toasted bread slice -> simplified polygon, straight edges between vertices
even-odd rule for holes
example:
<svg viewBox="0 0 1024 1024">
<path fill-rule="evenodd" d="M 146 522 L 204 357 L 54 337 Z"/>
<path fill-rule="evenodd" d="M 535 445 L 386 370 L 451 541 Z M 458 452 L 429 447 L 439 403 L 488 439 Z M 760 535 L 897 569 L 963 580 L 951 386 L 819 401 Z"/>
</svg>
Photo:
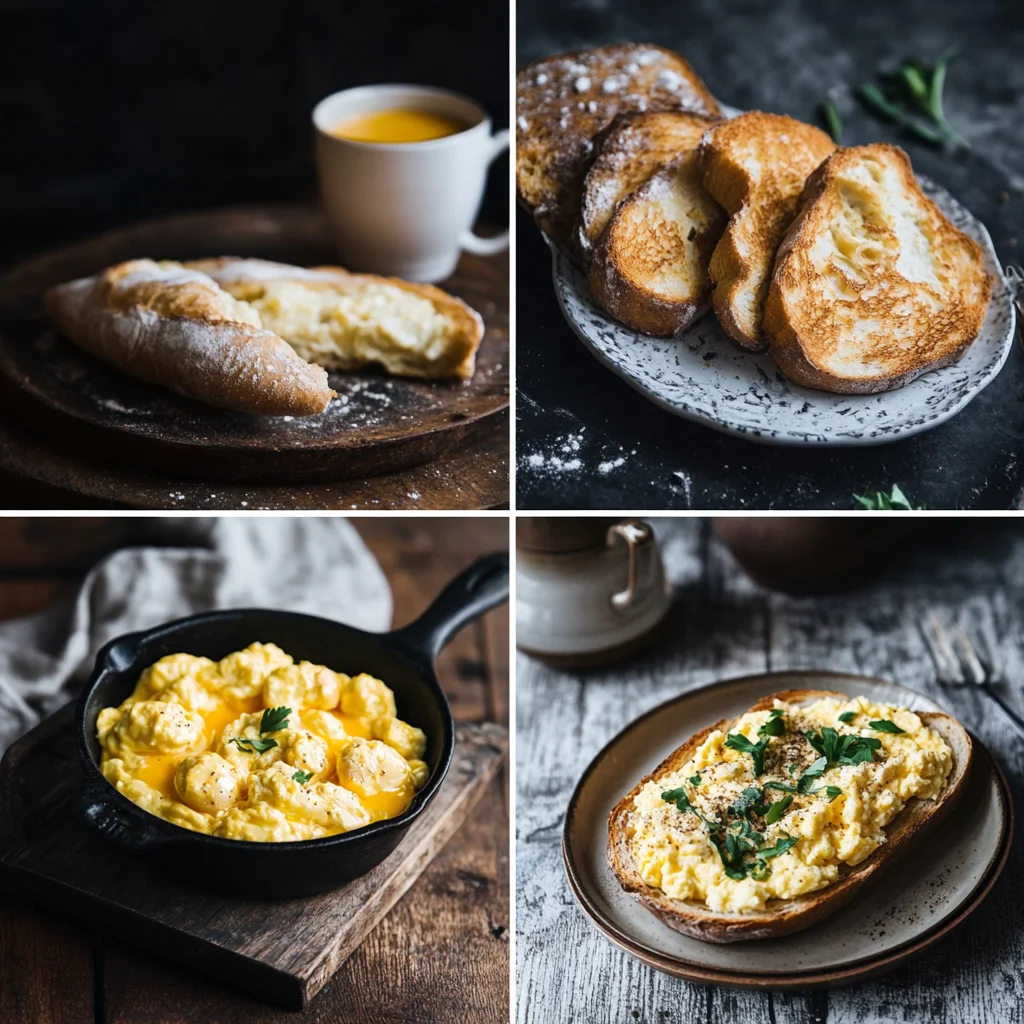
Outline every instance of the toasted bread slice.
<svg viewBox="0 0 1024 1024">
<path fill-rule="evenodd" d="M 751 111 L 711 127 L 700 145 L 699 158 L 705 187 L 730 216 L 729 223 L 711 258 L 712 306 L 725 332 L 744 349 L 757 350 L 767 347 L 761 327 L 774 256 L 785 232 L 797 215 L 799 199 L 807 178 L 836 147 L 830 136 L 817 128 L 782 115 Z"/>
<path fill-rule="evenodd" d="M 886 828 L 886 842 L 856 867 L 840 866 L 838 882 L 792 899 L 770 901 L 763 912 L 723 913 L 711 910 L 703 902 L 673 899 L 643 881 L 629 848 L 634 800 L 645 783 L 680 769 L 713 730 L 727 731 L 735 720 L 722 720 L 699 732 L 671 754 L 614 806 L 609 817 L 608 861 L 624 890 L 635 895 L 643 905 L 671 928 L 699 940 L 720 943 L 780 937 L 819 923 L 856 897 L 861 889 L 931 832 L 950 814 L 965 791 L 972 762 L 972 739 L 960 723 L 942 712 L 916 712 L 924 724 L 938 732 L 953 750 L 953 766 L 943 791 L 936 800 L 911 799 Z M 847 694 L 825 690 L 798 689 L 779 692 L 761 699 L 750 711 L 769 710 L 776 699 L 803 706 L 828 697 L 849 700 Z"/>
<path fill-rule="evenodd" d="M 808 180 L 801 201 L 801 210 L 779 246 L 765 308 L 764 324 L 773 358 L 787 377 L 800 385 L 838 393 L 872 393 L 901 387 L 922 373 L 958 361 L 980 332 L 993 286 L 977 243 L 953 226 L 921 191 L 906 153 L 894 146 L 881 143 L 835 151 Z"/>
<path fill-rule="evenodd" d="M 683 154 L 676 162 L 653 176 L 619 204 L 598 245 L 590 267 L 589 282 L 595 301 L 615 318 L 641 332 L 657 336 L 669 336 L 682 331 L 707 310 L 711 284 L 708 272 L 709 259 L 725 225 L 724 213 L 702 186 L 695 148 Z"/>
<path fill-rule="evenodd" d="M 700 78 L 682 57 L 658 46 L 643 44 L 619 44 L 549 57 L 522 68 L 517 74 L 517 113 L 516 172 L 518 198 L 546 234 L 559 244 L 570 244 L 579 212 L 584 174 L 595 147 L 594 138 L 621 112 L 684 110 L 710 115 L 718 113 L 718 106 Z"/>
<path fill-rule="evenodd" d="M 600 237 L 619 203 L 660 170 L 675 162 L 680 155 L 696 148 L 706 130 L 718 120 L 698 114 L 674 111 L 665 112 L 622 115 L 613 122 L 601 143 L 600 150 L 585 179 L 578 237 L 579 248 L 585 259 L 589 259 Z"/>
</svg>

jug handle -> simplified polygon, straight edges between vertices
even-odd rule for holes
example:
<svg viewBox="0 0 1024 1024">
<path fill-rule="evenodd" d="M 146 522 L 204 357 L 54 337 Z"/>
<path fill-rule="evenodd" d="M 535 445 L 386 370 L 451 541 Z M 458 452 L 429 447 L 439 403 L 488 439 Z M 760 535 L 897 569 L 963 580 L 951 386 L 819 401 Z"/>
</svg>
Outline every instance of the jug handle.
<svg viewBox="0 0 1024 1024">
<path fill-rule="evenodd" d="M 613 594 L 610 602 L 617 611 L 624 612 L 633 606 L 646 586 L 645 578 L 649 579 L 651 566 L 656 553 L 653 530 L 646 522 L 633 519 L 616 523 L 609 528 L 605 541 L 610 547 L 619 537 L 626 543 L 629 557 L 626 589 Z"/>
</svg>

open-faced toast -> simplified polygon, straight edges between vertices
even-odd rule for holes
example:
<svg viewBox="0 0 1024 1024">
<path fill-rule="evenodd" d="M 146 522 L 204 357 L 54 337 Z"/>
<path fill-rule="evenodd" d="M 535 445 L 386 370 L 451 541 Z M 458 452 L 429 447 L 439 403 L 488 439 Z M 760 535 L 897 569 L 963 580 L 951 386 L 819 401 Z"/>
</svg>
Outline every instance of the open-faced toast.
<svg viewBox="0 0 1024 1024">
<path fill-rule="evenodd" d="M 807 179 L 798 214 L 779 246 L 765 308 L 764 326 L 773 358 L 789 379 L 804 386 L 840 393 L 873 393 L 903 386 L 918 375 L 959 360 L 981 331 L 992 287 L 978 244 L 951 224 L 921 190 L 906 154 L 895 146 L 879 143 L 837 150 Z"/>
<path fill-rule="evenodd" d="M 670 336 L 688 328 L 707 308 L 711 284 L 707 266 L 726 222 L 722 211 L 702 185 L 695 148 L 681 152 L 673 164 L 656 173 L 619 204 L 599 241 L 590 266 L 589 284 L 596 303 L 617 319 L 642 333 L 657 336 Z"/>
<path fill-rule="evenodd" d="M 604 135 L 599 152 L 585 177 L 578 241 L 580 252 L 588 259 L 619 203 L 659 171 L 676 161 L 680 155 L 696 148 L 707 129 L 718 120 L 703 115 L 686 112 L 673 111 L 622 115 L 615 120 Z"/>
<path fill-rule="evenodd" d="M 778 937 L 809 927 L 829 916 L 851 900 L 869 883 L 945 820 L 964 792 L 972 760 L 972 744 L 968 733 L 954 718 L 939 712 L 915 712 L 923 725 L 939 734 L 952 751 L 952 765 L 935 800 L 911 797 L 885 828 L 885 842 L 854 866 L 840 864 L 836 882 L 790 899 L 768 900 L 763 909 L 740 912 L 721 912 L 710 909 L 704 901 L 671 898 L 644 880 L 633 856 L 632 841 L 638 817 L 635 800 L 649 780 L 661 780 L 682 769 L 714 731 L 728 732 L 738 719 L 720 721 L 699 732 L 670 755 L 616 804 L 609 816 L 608 861 L 623 889 L 635 895 L 647 909 L 675 930 L 701 940 L 719 943 Z M 822 690 L 800 689 L 780 692 L 761 699 L 750 712 L 771 711 L 777 700 L 802 708 L 824 699 L 850 700 L 845 694 Z"/>
<path fill-rule="evenodd" d="M 644 44 L 618 44 L 548 57 L 518 70 L 516 82 L 517 96 L 516 174 L 518 199 L 548 236 L 561 245 L 570 243 L 579 213 L 584 175 L 595 148 L 595 138 L 619 113 L 683 109 L 710 116 L 718 113 L 718 106 L 697 74 L 681 56 L 657 46 Z"/>
<path fill-rule="evenodd" d="M 698 153 L 705 187 L 731 217 L 708 267 L 714 287 L 711 300 L 714 311 L 725 332 L 743 348 L 757 350 L 766 346 L 762 330 L 763 311 L 775 254 L 784 234 L 798 212 L 798 202 L 807 178 L 836 147 L 831 138 L 819 129 L 786 116 L 752 110 L 712 127 L 704 136 Z"/>
</svg>

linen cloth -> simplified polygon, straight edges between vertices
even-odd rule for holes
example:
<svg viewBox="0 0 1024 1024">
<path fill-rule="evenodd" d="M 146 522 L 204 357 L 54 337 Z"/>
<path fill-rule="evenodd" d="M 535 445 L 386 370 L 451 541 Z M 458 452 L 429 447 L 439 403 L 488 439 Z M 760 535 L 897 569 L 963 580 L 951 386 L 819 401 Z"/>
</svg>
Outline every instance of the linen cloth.
<svg viewBox="0 0 1024 1024">
<path fill-rule="evenodd" d="M 0 753 L 22 733 L 73 697 L 91 672 L 98 649 L 117 636 L 201 611 L 233 607 L 266 607 L 310 613 L 373 631 L 385 631 L 392 621 L 391 591 L 382 571 L 352 525 L 344 519 L 320 517 L 219 517 L 215 518 L 162 518 L 150 522 L 148 533 L 158 536 L 164 546 L 124 548 L 94 566 L 75 596 L 32 616 L 0 623 Z"/>
</svg>

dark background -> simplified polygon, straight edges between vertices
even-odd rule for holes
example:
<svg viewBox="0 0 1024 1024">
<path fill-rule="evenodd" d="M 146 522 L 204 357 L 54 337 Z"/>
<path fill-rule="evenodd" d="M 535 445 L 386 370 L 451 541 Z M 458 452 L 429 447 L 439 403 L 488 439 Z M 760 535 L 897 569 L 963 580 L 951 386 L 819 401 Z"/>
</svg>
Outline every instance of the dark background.
<svg viewBox="0 0 1024 1024">
<path fill-rule="evenodd" d="M 846 146 L 888 139 L 906 148 L 916 169 L 943 185 L 987 225 L 1003 265 L 1024 261 L 1024 4 L 1016 0 L 858 0 L 852 3 L 824 3 L 820 0 L 686 0 L 682 2 L 518 0 L 517 59 L 520 65 L 544 55 L 606 42 L 654 42 L 680 51 L 693 65 L 719 100 L 742 109 L 763 109 L 818 123 L 817 107 L 830 92 L 841 112 Z M 697 509 L 850 509 L 854 492 L 900 485 L 914 503 L 937 509 L 1018 507 L 1024 487 L 1024 355 L 1016 344 L 1000 376 L 954 419 L 920 436 L 880 448 L 777 449 L 726 436 L 660 410 L 601 365 L 583 347 L 561 318 L 550 281 L 550 258 L 531 219 L 517 212 L 517 487 L 519 508 Z M 948 156 L 865 112 L 850 89 L 911 58 L 935 59 L 951 44 L 960 50 L 947 75 L 945 114 L 972 145 L 970 151 Z M 578 469 L 551 469 L 550 456 L 582 463 Z M 621 459 L 623 464 L 600 473 L 598 466 Z"/>
<path fill-rule="evenodd" d="M 0 239 L 0 268 L 39 251 L 141 218 L 217 206 L 315 197 L 310 111 L 321 98 L 340 89 L 377 82 L 402 81 L 447 87 L 472 97 L 488 111 L 496 128 L 508 126 L 509 88 L 508 68 L 509 14 L 505 3 L 349 3 L 344 0 L 184 0 L 174 3 L 132 3 L 121 0 L 0 0 Z M 507 160 L 495 161 L 481 218 L 501 226 L 507 222 Z"/>
</svg>

